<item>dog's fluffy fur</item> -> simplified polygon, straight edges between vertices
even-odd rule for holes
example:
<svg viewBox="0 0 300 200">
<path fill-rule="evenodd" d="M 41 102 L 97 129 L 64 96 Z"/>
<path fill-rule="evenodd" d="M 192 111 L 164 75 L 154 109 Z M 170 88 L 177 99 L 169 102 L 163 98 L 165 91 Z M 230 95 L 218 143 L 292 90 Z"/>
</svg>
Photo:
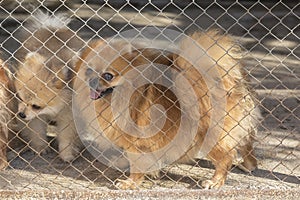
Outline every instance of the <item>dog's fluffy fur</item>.
<svg viewBox="0 0 300 200">
<path fill-rule="evenodd" d="M 126 152 L 153 152 L 162 148 L 174 138 L 180 125 L 181 107 L 175 94 L 167 88 L 157 84 L 147 84 L 137 89 L 130 100 L 130 114 L 133 121 L 140 126 L 148 125 L 151 118 L 150 107 L 154 104 L 160 104 L 165 108 L 167 117 L 163 128 L 155 135 L 148 138 L 139 137 L 126 134 L 115 122 L 111 107 L 112 94 L 104 92 L 122 84 L 122 77 L 130 70 L 141 65 L 153 62 L 169 66 L 176 70 L 189 80 L 198 98 L 200 118 L 198 132 L 184 156 L 178 159 L 178 162 L 186 162 L 196 157 L 199 152 L 210 123 L 211 111 L 210 91 L 202 76 L 188 60 L 176 54 L 164 56 L 152 49 L 135 49 L 118 57 L 106 68 L 107 61 L 105 55 L 112 54 L 125 48 L 127 44 L 117 43 L 108 45 L 105 41 L 97 41 L 90 45 L 82 54 L 81 59 L 77 65 L 80 79 L 90 82 L 91 94 L 96 111 L 97 118 L 105 136 Z M 220 188 L 224 183 L 238 149 L 244 159 L 242 166 L 245 170 L 250 171 L 256 168 L 257 162 L 253 152 L 252 144 L 256 126 L 256 118 L 258 114 L 254 101 L 247 87 L 246 82 L 241 70 L 240 51 L 230 36 L 220 34 L 216 29 L 203 33 L 199 32 L 193 33 L 190 37 L 203 48 L 213 61 L 222 79 L 226 94 L 226 116 L 224 120 L 224 126 L 216 144 L 208 154 L 208 158 L 212 161 L 216 169 L 212 179 L 201 182 L 204 188 Z M 131 172 L 129 178 L 118 182 L 117 186 L 123 189 L 131 189 L 136 188 L 144 178 L 144 173 Z M 184 39 L 180 44 L 181 50 L 193 53 L 198 49 L 192 49 L 188 41 Z M 112 80 L 104 80 L 105 73 L 109 73 L 114 76 Z M 171 158 L 173 153 L 161 157 L 162 162 Z M 134 165 L 134 161 L 129 158 L 130 166 Z"/>
<path fill-rule="evenodd" d="M 17 93 L 20 100 L 19 107 L 19 116 L 27 123 L 26 128 L 22 131 L 23 135 L 29 137 L 30 144 L 37 153 L 42 153 L 48 151 L 48 146 L 46 133 L 48 121 L 55 121 L 57 125 L 57 137 L 59 148 L 59 155 L 65 161 L 71 161 L 76 156 L 78 140 L 75 127 L 73 120 L 71 107 L 72 91 L 69 84 L 73 75 L 73 68 L 77 59 L 78 52 L 84 44 L 76 34 L 68 28 L 69 19 L 62 15 L 50 15 L 39 11 L 30 18 L 19 32 L 17 36 L 23 46 L 15 54 L 18 64 L 16 73 L 15 84 Z"/>
<path fill-rule="evenodd" d="M 6 155 L 8 139 L 8 135 L 10 128 L 10 124 L 12 124 L 13 118 L 13 110 L 12 110 L 14 105 L 12 103 L 13 99 L 11 91 L 12 83 L 11 79 L 9 77 L 6 72 L 8 68 L 7 67 L 0 58 L 0 118 L 1 116 L 0 123 L 0 169 L 5 169 L 8 165 Z"/>
</svg>

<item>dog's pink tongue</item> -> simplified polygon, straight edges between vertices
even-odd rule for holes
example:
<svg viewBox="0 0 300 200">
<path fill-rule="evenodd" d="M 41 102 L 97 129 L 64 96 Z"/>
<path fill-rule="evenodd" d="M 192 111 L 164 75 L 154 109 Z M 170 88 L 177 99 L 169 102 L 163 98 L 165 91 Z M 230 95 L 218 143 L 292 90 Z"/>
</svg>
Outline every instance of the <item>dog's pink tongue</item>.
<svg viewBox="0 0 300 200">
<path fill-rule="evenodd" d="M 91 89 L 90 92 L 90 98 L 94 100 L 98 99 L 100 96 L 101 92 L 96 91 Z"/>
</svg>

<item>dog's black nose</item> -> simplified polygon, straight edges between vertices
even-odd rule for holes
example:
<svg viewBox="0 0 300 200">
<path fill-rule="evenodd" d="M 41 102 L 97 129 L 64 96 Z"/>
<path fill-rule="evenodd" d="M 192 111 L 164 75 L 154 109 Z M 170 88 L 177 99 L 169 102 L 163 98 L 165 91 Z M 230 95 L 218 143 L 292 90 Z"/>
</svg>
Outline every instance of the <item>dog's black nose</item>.
<svg viewBox="0 0 300 200">
<path fill-rule="evenodd" d="M 99 78 L 93 78 L 89 80 L 89 86 L 94 89 L 97 89 L 99 84 Z"/>
<path fill-rule="evenodd" d="M 24 118 L 22 119 L 26 118 L 26 114 L 24 112 L 20 112 L 18 113 L 19 117 Z"/>
</svg>

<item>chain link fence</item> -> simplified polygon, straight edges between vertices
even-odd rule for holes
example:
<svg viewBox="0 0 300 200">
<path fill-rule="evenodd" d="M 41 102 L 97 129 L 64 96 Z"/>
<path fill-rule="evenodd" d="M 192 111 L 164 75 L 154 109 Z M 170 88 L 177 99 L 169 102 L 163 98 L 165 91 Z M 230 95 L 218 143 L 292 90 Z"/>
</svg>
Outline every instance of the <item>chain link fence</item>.
<svg viewBox="0 0 300 200">
<path fill-rule="evenodd" d="M 296 1 L 171 1 L 160 0 L 152 1 L 67 1 L 1 0 L 0 5 L 0 22 L 1 60 L 1 105 L 0 166 L 7 168 L 0 171 L 0 198 L 76 198 L 106 199 L 139 198 L 191 199 L 196 198 L 294 198 L 300 195 L 300 87 L 300 45 L 300 3 Z M 200 109 L 201 126 L 205 127 L 203 111 L 193 104 L 182 113 L 188 118 L 182 118 L 173 109 L 185 109 L 186 102 L 193 101 L 192 93 L 183 93 L 184 104 L 173 99 L 174 95 L 185 82 L 176 83 L 177 72 L 184 71 L 188 77 L 189 69 L 180 64 L 181 54 L 176 49 L 175 40 L 180 45 L 183 40 L 182 33 L 189 35 L 196 31 L 212 30 L 216 28 L 231 36 L 243 50 L 242 59 L 232 63 L 237 55 L 233 53 L 236 44 L 211 35 L 199 39 L 202 69 L 207 60 L 206 54 L 225 71 L 219 78 L 224 81 L 227 101 L 231 101 L 229 97 L 233 89 L 227 89 L 226 80 L 234 76 L 234 68 L 243 65 L 247 79 L 234 79 L 236 85 L 247 83 L 254 96 L 249 97 L 249 92 L 242 93 L 242 98 L 234 97 L 238 102 L 231 109 L 227 108 L 223 119 L 221 109 L 216 111 L 226 125 L 230 117 L 236 123 L 221 137 L 234 142 L 233 149 L 222 146 L 222 139 L 215 141 L 223 150 L 208 159 L 200 155 L 187 164 L 177 164 L 171 158 L 176 149 L 166 151 L 156 157 L 141 161 L 135 171 L 131 157 L 130 152 L 138 152 L 140 156 L 155 150 L 155 144 L 142 145 L 128 137 L 126 145 L 121 141 L 122 135 L 104 136 L 98 133 L 109 131 L 117 132 L 118 117 L 112 120 L 107 101 L 101 100 L 112 94 L 118 101 L 114 105 L 115 112 L 135 119 L 131 121 L 125 120 L 125 129 L 132 122 L 144 127 L 153 122 L 146 117 L 156 117 L 153 127 L 155 133 L 161 126 L 160 121 L 170 123 L 159 138 L 168 137 L 170 143 L 175 135 L 168 135 L 169 130 L 185 120 L 193 124 L 195 110 Z M 212 178 L 221 160 L 233 152 L 236 146 L 243 146 L 242 141 L 229 134 L 237 125 L 242 133 L 252 125 L 257 130 L 253 144 L 258 167 L 250 172 L 243 172 L 239 167 L 242 160 L 253 155 L 251 149 L 234 158 L 232 168 L 222 166 L 220 170 L 229 171 L 225 183 L 220 190 L 204 190 L 203 181 Z M 163 81 L 153 85 L 155 99 L 147 100 L 150 89 L 137 84 L 134 98 L 128 96 L 131 106 L 139 105 L 136 112 L 126 113 L 126 108 L 119 102 L 126 103 L 125 95 L 130 95 L 129 85 L 120 90 L 117 76 L 122 76 L 134 83 L 138 82 L 140 77 L 149 82 Z M 160 172 L 150 173 L 134 191 L 120 190 L 128 177 L 154 168 Z M 253 105 L 242 116 L 235 119 L 234 109 L 243 110 L 242 101 L 251 97 L 259 109 L 262 117 L 255 116 Z M 135 58 L 140 65 L 157 63 L 151 71 L 151 77 L 147 75 L 147 68 L 140 69 L 139 74 L 125 75 L 127 66 L 135 65 Z M 202 98 L 217 98 L 216 104 L 207 109 L 208 117 L 212 117 L 215 110 L 222 106 L 222 92 L 216 91 L 217 97 L 205 94 Z M 149 100 L 153 104 L 161 102 L 172 114 L 158 106 L 154 111 L 140 103 Z M 196 71 L 190 71 L 196 78 L 188 83 L 198 85 L 207 73 L 211 76 L 210 65 L 200 79 Z M 42 16 L 41 11 L 57 18 L 54 24 Z M 167 113 L 167 119 L 158 118 L 155 113 Z M 198 143 L 184 134 L 181 140 Z M 190 51 L 187 56 L 193 55 L 193 45 L 189 44 Z M 46 27 L 47 31 L 39 32 L 37 27 Z M 188 150 L 180 152 L 176 157 L 184 156 Z M 168 89 L 174 83 L 176 92 Z M 198 95 L 206 89 L 195 89 Z M 81 86 L 92 88 L 87 93 Z M 67 27 L 61 33 L 57 27 Z M 104 101 L 99 104 L 88 105 L 97 101 Z M 220 55 L 214 56 L 214 47 Z M 192 133 L 193 125 L 186 127 Z M 225 61 L 233 65 L 226 68 Z M 133 59 L 127 54 L 136 53 Z M 168 158 L 161 163 L 160 157 Z M 180 88 L 186 92 L 191 88 Z M 203 85 L 211 90 L 210 84 Z M 129 132 L 136 132 L 131 126 Z M 174 147 L 181 146 L 178 141 Z M 100 88 L 99 81 L 105 88 Z M 159 101 L 161 95 L 165 100 Z M 113 66 L 109 68 L 107 62 Z M 211 140 L 217 138 L 212 135 Z"/>
</svg>

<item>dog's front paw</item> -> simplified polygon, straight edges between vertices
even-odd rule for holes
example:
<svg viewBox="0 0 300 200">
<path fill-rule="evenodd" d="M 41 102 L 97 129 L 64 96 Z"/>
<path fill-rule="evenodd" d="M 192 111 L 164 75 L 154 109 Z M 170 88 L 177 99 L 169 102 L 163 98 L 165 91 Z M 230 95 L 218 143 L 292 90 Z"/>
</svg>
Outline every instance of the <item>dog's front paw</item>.
<svg viewBox="0 0 300 200">
<path fill-rule="evenodd" d="M 135 190 L 139 188 L 139 184 L 130 178 L 129 178 L 125 180 L 117 179 L 116 182 L 115 186 L 119 189 L 126 190 Z"/>
<path fill-rule="evenodd" d="M 217 189 L 224 185 L 225 181 L 225 179 L 219 180 L 209 179 L 211 180 L 204 180 L 201 185 L 204 189 Z"/>
<path fill-rule="evenodd" d="M 75 156 L 72 151 L 67 151 L 65 150 L 61 152 L 60 151 L 59 155 L 62 160 L 66 162 L 72 162 L 70 161 L 74 160 Z"/>
<path fill-rule="evenodd" d="M 79 148 L 78 148 L 74 145 L 67 144 L 63 143 L 60 143 L 59 146 L 59 155 L 62 160 L 66 162 L 70 162 L 74 160 L 79 153 Z"/>
<path fill-rule="evenodd" d="M 156 179 L 160 177 L 160 172 L 158 169 L 157 171 L 153 171 L 147 174 L 147 175 L 153 179 Z"/>
</svg>

